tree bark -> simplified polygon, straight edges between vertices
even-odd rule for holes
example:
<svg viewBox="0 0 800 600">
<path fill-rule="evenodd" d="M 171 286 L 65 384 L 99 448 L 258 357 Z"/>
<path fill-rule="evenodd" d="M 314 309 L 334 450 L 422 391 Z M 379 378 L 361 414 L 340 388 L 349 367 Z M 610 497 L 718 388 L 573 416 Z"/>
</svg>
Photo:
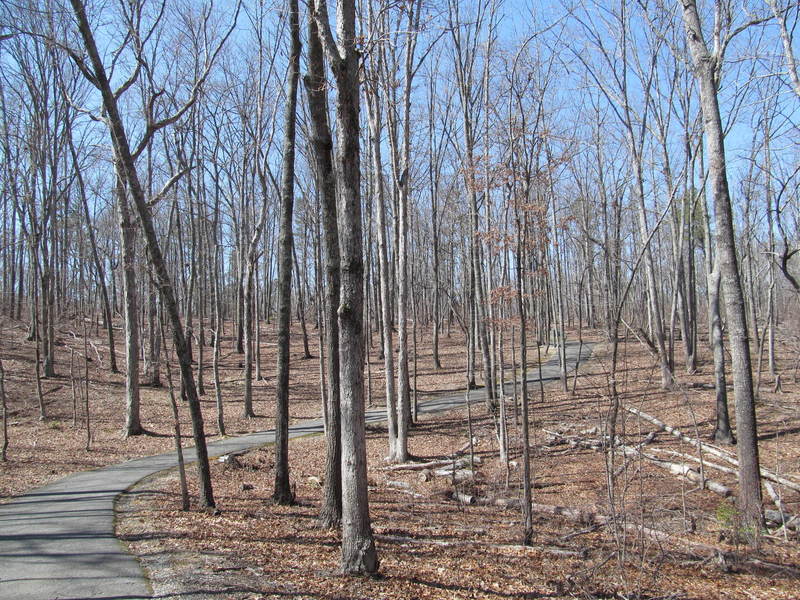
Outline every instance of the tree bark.
<svg viewBox="0 0 800 600">
<path fill-rule="evenodd" d="M 381 123 L 381 113 L 380 104 L 373 90 L 367 90 L 369 136 L 373 166 L 375 193 L 378 216 L 378 251 L 381 307 L 382 347 L 385 375 L 387 423 L 389 443 L 389 459 L 395 461 L 398 431 L 395 386 L 395 378 L 393 338 L 391 307 L 391 287 L 389 279 L 388 237 L 380 137 Z"/>
<path fill-rule="evenodd" d="M 310 119 L 311 144 L 314 152 L 315 176 L 320 193 L 325 261 L 324 327 L 328 381 L 328 393 L 324 404 L 326 428 L 326 452 L 323 500 L 319 519 L 323 527 L 331 528 L 340 526 L 342 513 L 341 478 L 341 428 L 339 354 L 339 333 L 337 311 L 339 304 L 339 247 L 337 229 L 336 194 L 336 178 L 333 162 L 333 144 L 328 119 L 328 105 L 326 87 L 324 57 L 315 18 L 311 14 L 308 24 L 308 74 L 304 79 L 308 100 Z"/>
<path fill-rule="evenodd" d="M 693 61 L 695 77 L 699 86 L 704 125 L 706 156 L 708 163 L 709 187 L 713 196 L 716 231 L 716 247 L 725 299 L 729 333 L 737 427 L 740 491 L 738 506 L 745 524 L 757 535 L 763 520 L 754 396 L 749 342 L 744 297 L 737 261 L 734 228 L 725 161 L 724 135 L 717 95 L 716 71 L 722 56 L 710 54 L 704 38 L 695 0 L 678 0 Z"/>
<path fill-rule="evenodd" d="M 126 188 L 118 167 L 114 192 L 117 197 L 119 216 L 119 223 L 121 238 L 123 274 L 123 289 L 125 309 L 126 385 L 126 412 L 125 433 L 126 437 L 140 435 L 144 432 L 140 418 L 139 363 L 140 340 L 139 331 L 139 315 L 136 284 L 135 259 L 135 231 L 129 208 Z"/>
<path fill-rule="evenodd" d="M 317 22 L 336 81 L 337 89 L 336 117 L 337 123 L 337 176 L 339 180 L 338 215 L 338 230 L 341 256 L 340 269 L 340 304 L 338 310 L 340 334 L 340 366 L 342 413 L 342 548 L 341 564 L 343 572 L 349 574 L 375 573 L 379 564 L 370 522 L 368 502 L 364 410 L 363 371 L 364 348 L 363 327 L 363 267 L 359 149 L 359 54 L 356 47 L 355 0 L 340 0 L 337 4 L 337 42 L 333 41 L 325 0 L 316 0 Z"/>
<path fill-rule="evenodd" d="M 294 495 L 290 487 L 288 455 L 290 339 L 292 267 L 293 230 L 292 225 L 294 198 L 296 111 L 301 46 L 299 28 L 299 9 L 297 0 L 288 0 L 290 36 L 291 40 L 287 80 L 288 87 L 286 103 L 281 190 L 281 209 L 278 257 L 278 310 L 275 445 L 276 450 L 275 467 L 275 481 L 272 499 L 278 504 L 290 504 L 294 502 Z"/>
</svg>

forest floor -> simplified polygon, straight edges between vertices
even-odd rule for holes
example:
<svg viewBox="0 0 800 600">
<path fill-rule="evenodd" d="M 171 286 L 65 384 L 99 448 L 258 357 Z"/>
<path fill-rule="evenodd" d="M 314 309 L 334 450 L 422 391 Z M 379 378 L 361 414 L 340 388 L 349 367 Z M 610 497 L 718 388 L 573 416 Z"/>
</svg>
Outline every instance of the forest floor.
<svg viewBox="0 0 800 600">
<path fill-rule="evenodd" d="M 509 474 L 499 460 L 495 423 L 482 406 L 473 409 L 475 452 L 480 459 L 474 480 L 457 484 L 428 472 L 388 470 L 385 426 L 368 427 L 370 507 L 381 563 L 378 578 L 355 578 L 338 575 L 339 534 L 316 527 L 325 447 L 321 436 L 295 440 L 290 445 L 290 461 L 298 503 L 290 507 L 273 506 L 269 500 L 273 478 L 273 450 L 269 446 L 247 453 L 234 465 L 213 465 L 220 515 L 181 511 L 176 474 L 167 474 L 142 483 L 120 503 L 119 534 L 148 569 L 158 596 L 169 598 L 676 598 L 800 598 L 800 555 L 796 532 L 771 527 L 760 536 L 758 550 L 747 547 L 731 501 L 676 476 L 648 461 L 616 455 L 615 499 L 619 526 L 602 525 L 602 515 L 610 514 L 606 463 L 599 439 L 608 411 L 608 349 L 597 344 L 593 358 L 581 369 L 574 394 L 561 391 L 559 382 L 546 384 L 542 400 L 537 384 L 532 388 L 534 503 L 534 546 L 521 547 L 520 509 L 512 507 L 519 494 L 519 457 L 514 452 Z M 681 377 L 681 390 L 660 391 L 652 357 L 635 341 L 622 346 L 621 392 L 623 404 L 643 411 L 706 441 L 713 426 L 713 391 L 690 386 L 709 382 L 712 365 L 702 362 L 696 375 Z M 763 390 L 758 408 L 763 465 L 800 482 L 800 387 L 785 375 L 783 394 Z M 468 440 L 466 410 L 456 410 L 443 415 L 424 416 L 413 430 L 409 449 L 419 461 L 456 456 Z M 628 446 L 636 445 L 657 428 L 626 411 L 620 415 L 620 435 Z M 662 431 L 647 447 L 648 452 L 669 459 L 669 451 L 695 455 L 697 449 Z M 789 514 L 800 514 L 800 494 L 777 486 Z M 734 476 L 707 468 L 707 476 L 737 491 Z M 512 407 L 508 407 L 512 448 L 520 445 Z M 473 504 L 453 499 L 457 491 L 487 504 Z M 580 512 L 555 515 L 558 507 Z M 790 355 L 781 355 L 781 364 L 792 364 Z"/>
<path fill-rule="evenodd" d="M 105 332 L 88 322 L 88 361 L 84 360 L 83 323 L 64 323 L 57 327 L 56 376 L 41 379 L 46 418 L 41 420 L 35 373 L 35 344 L 27 339 L 27 326 L 23 323 L 4 319 L 0 324 L 0 358 L 3 362 L 8 408 L 8 461 L 0 464 L 0 502 L 75 472 L 94 469 L 131 459 L 174 450 L 174 425 L 168 391 L 166 370 L 161 366 L 161 387 L 141 385 L 141 420 L 147 434 L 125 438 L 125 374 L 111 372 Z M 253 404 L 256 418 L 243 418 L 243 355 L 236 353 L 232 324 L 228 322 L 222 338 L 220 374 L 226 435 L 239 435 L 273 428 L 275 419 L 275 325 L 262 323 L 261 365 L 262 379 L 253 381 Z M 306 360 L 299 326 L 292 334 L 290 392 L 290 423 L 321 417 L 317 333 L 309 323 L 309 342 L 312 358 Z M 417 385 L 420 394 L 436 390 L 455 390 L 463 387 L 466 360 L 461 337 L 454 327 L 452 338 L 442 334 L 440 354 L 448 368 L 436 371 L 426 366 L 432 361 L 430 347 L 423 348 L 421 342 Z M 217 412 L 211 364 L 213 348 L 207 345 L 203 354 L 205 394 L 200 397 L 208 441 L 220 439 L 216 418 Z M 382 362 L 378 355 L 380 337 L 376 333 L 371 351 L 370 393 L 374 404 L 383 403 L 384 384 Z M 183 446 L 193 446 L 188 408 L 178 403 Z M 116 327 L 117 360 L 120 370 L 124 370 L 125 359 L 122 328 Z M 88 366 L 88 428 L 83 371 Z M 178 386 L 178 370 L 173 361 L 172 372 Z M 199 357 L 198 347 L 195 342 L 195 370 Z"/>
<path fill-rule="evenodd" d="M 731 502 L 637 456 L 615 453 L 613 494 L 617 525 L 603 522 L 612 512 L 602 435 L 608 410 L 608 348 L 598 343 L 589 362 L 581 367 L 574 394 L 562 391 L 558 381 L 532 388 L 534 506 L 534 546 L 520 547 L 519 452 L 512 450 L 509 471 L 499 460 L 495 424 L 481 404 L 473 407 L 475 453 L 480 458 L 474 479 L 458 484 L 429 472 L 387 470 L 384 426 L 368 426 L 370 507 L 381 563 L 379 578 L 351 578 L 338 575 L 339 535 L 316 527 L 325 446 L 320 435 L 290 442 L 290 463 L 298 504 L 289 508 L 270 505 L 273 471 L 273 449 L 267 446 L 242 455 L 237 462 L 212 466 L 219 515 L 181 511 L 177 474 L 170 472 L 147 479 L 120 500 L 117 533 L 141 559 L 159 598 L 693 598 L 800 598 L 800 553 L 796 533 L 772 526 L 760 536 L 757 550 L 747 546 Z M 142 388 L 144 426 L 159 434 L 123 439 L 124 377 L 109 374 L 100 337 L 91 340 L 98 349 L 90 363 L 90 406 L 92 443 L 88 452 L 82 410 L 73 429 L 69 348 L 83 349 L 82 341 L 65 328 L 57 366 L 61 378 L 44 380 L 49 418 L 39 422 L 31 346 L 18 326 L 0 341 L 11 411 L 9 462 L 0 465 L 0 495 L 14 495 L 66 474 L 172 449 L 170 409 L 164 389 Z M 652 357 L 634 339 L 621 346 L 620 387 L 622 404 L 651 414 L 691 436 L 707 441 L 713 426 L 714 391 L 691 386 L 712 381 L 712 366 L 703 356 L 696 375 L 680 375 L 680 388 L 662 392 Z M 782 392 L 772 392 L 771 378 L 765 374 L 758 408 L 761 464 L 795 482 L 800 482 L 800 388 L 791 375 L 797 351 L 785 347 L 777 359 L 784 368 Z M 272 382 L 274 355 L 270 351 L 270 326 L 265 327 L 264 367 L 269 377 L 255 386 L 257 419 L 241 419 L 240 354 L 224 352 L 223 386 L 228 430 L 231 434 L 273 427 Z M 410 450 L 419 460 L 454 457 L 468 440 L 465 409 L 438 415 L 423 415 L 411 433 Z M 442 337 L 442 371 L 432 369 L 429 347 L 420 345 L 419 393 L 464 387 L 464 341 L 454 332 L 453 338 Z M 293 347 L 291 410 L 293 421 L 319 416 L 318 360 L 301 360 L 302 346 Z M 697 448 L 661 431 L 643 450 L 664 460 L 682 461 L 669 452 L 697 455 Z M 626 411 L 620 414 L 619 435 L 627 446 L 635 446 L 658 428 Z M 382 404 L 381 364 L 375 347 L 371 356 L 373 404 Z M 788 513 L 800 515 L 800 494 L 776 484 Z M 215 437 L 213 386 L 203 400 L 209 437 Z M 735 477 L 706 467 L 706 476 L 736 491 Z M 519 449 L 519 427 L 509 406 L 510 447 Z M 454 491 L 481 500 L 477 505 L 454 499 Z M 704 454 L 704 461 L 722 463 Z"/>
</svg>

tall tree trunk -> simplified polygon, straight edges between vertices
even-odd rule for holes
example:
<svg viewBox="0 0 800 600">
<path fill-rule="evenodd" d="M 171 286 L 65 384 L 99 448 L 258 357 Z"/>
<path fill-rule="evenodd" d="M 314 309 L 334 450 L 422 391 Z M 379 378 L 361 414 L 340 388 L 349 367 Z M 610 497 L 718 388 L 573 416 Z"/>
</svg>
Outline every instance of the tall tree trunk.
<svg viewBox="0 0 800 600">
<path fill-rule="evenodd" d="M 526 238 L 527 218 L 520 219 L 519 208 L 516 218 L 517 232 L 516 236 L 517 304 L 520 321 L 520 347 L 521 389 L 522 447 L 523 469 L 522 477 L 523 491 L 522 509 L 523 525 L 522 545 L 530 545 L 533 533 L 531 507 L 532 495 L 529 438 L 529 418 L 527 390 L 527 348 L 524 273 L 523 265 L 525 264 L 524 251 L 526 244 Z"/>
<path fill-rule="evenodd" d="M 147 312 L 148 326 L 148 352 L 145 371 L 148 379 L 148 384 L 153 387 L 161 387 L 161 372 L 160 368 L 161 358 L 161 336 L 158 331 L 160 320 L 158 305 L 158 292 L 150 277 L 148 277 Z"/>
<path fill-rule="evenodd" d="M 326 433 L 325 485 L 320 513 L 320 522 L 323 527 L 332 528 L 340 526 L 342 515 L 341 476 L 341 431 L 339 353 L 339 334 L 337 312 L 339 304 L 339 247 L 337 229 L 336 196 L 336 178 L 333 163 L 333 144 L 328 119 L 328 105 L 326 87 L 324 57 L 315 18 L 311 15 L 308 24 L 308 75 L 304 78 L 311 120 L 310 127 L 317 185 L 320 191 L 321 215 L 325 253 L 325 272 L 324 327 L 327 372 L 329 380 L 327 397 L 325 401 Z"/>
<path fill-rule="evenodd" d="M 716 247 L 725 298 L 732 366 L 737 429 L 740 493 L 737 504 L 747 527 L 757 534 L 762 522 L 762 503 L 757 432 L 750 352 L 744 297 L 737 261 L 734 228 L 725 161 L 724 134 L 718 102 L 716 72 L 722 57 L 710 54 L 704 38 L 695 0 L 678 0 L 693 61 L 695 77 L 699 86 L 704 125 L 706 154 L 708 166 L 709 186 L 713 196 L 716 231 Z"/>
<path fill-rule="evenodd" d="M 125 437 L 139 435 L 143 433 L 140 417 L 139 367 L 140 342 L 139 337 L 139 314 L 137 297 L 135 263 L 134 265 L 136 246 L 135 231 L 129 208 L 126 187 L 118 166 L 115 187 L 119 213 L 119 222 L 121 238 L 125 313 L 126 384 L 126 412 Z"/>
<path fill-rule="evenodd" d="M 340 305 L 338 311 L 340 334 L 340 362 L 342 417 L 342 571 L 350 574 L 375 573 L 379 565 L 369 517 L 364 412 L 363 369 L 364 350 L 363 325 L 363 258 L 360 187 L 359 142 L 359 65 L 355 21 L 355 0 L 340 0 L 337 4 L 337 36 L 334 42 L 328 19 L 326 0 L 316 0 L 318 26 L 337 85 L 336 119 L 337 123 L 337 176 L 339 181 L 338 228 L 341 255 L 340 270 Z"/>
<path fill-rule="evenodd" d="M 390 272 L 388 252 L 388 242 L 382 160 L 381 155 L 381 112 L 380 103 L 373 90 L 367 90 L 369 136 L 373 166 L 375 195 L 378 215 L 378 243 L 382 334 L 383 347 L 382 348 L 385 376 L 387 422 L 390 460 L 396 461 L 396 453 L 398 430 L 396 397 L 395 392 L 393 334 L 392 328 Z"/>
<path fill-rule="evenodd" d="M 294 198 L 296 110 L 301 46 L 299 27 L 299 9 L 297 0 L 288 0 L 288 6 L 291 43 L 287 77 L 288 83 L 284 128 L 283 162 L 282 166 L 280 236 L 278 252 L 278 314 L 275 443 L 276 451 L 275 466 L 276 472 L 272 500 L 279 504 L 291 504 L 295 499 L 290 487 L 288 455 L 289 391 L 291 296 L 293 234 L 292 223 Z"/>
<path fill-rule="evenodd" d="M 157 238 L 150 209 L 146 201 L 117 103 L 117 98 L 112 90 L 83 5 L 82 0 L 70 0 L 91 68 L 92 82 L 101 94 L 116 159 L 136 207 L 147 244 L 149 258 L 154 269 L 167 313 L 172 325 L 174 344 L 180 366 L 182 383 L 189 405 L 193 428 L 193 435 L 196 449 L 201 505 L 211 507 L 215 505 L 213 494 L 203 420 L 192 371 L 191 361 L 172 282 Z"/>
<path fill-rule="evenodd" d="M 253 406 L 252 383 L 253 376 L 254 320 L 254 294 L 256 262 L 256 255 L 258 239 L 254 238 L 250 245 L 245 276 L 243 302 L 243 325 L 244 375 L 243 418 L 254 418 L 255 414 Z"/>
</svg>

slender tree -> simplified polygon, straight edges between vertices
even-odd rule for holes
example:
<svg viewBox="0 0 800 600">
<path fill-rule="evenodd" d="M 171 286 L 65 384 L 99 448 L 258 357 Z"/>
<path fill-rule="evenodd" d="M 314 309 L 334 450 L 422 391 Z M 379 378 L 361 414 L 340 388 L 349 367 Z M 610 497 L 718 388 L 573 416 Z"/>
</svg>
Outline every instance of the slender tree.
<svg viewBox="0 0 800 600">
<path fill-rule="evenodd" d="M 288 458 L 289 376 L 292 263 L 293 242 L 292 221 L 294 203 L 296 111 L 301 49 L 298 0 L 289 0 L 287 5 L 290 37 L 290 49 L 287 82 L 288 87 L 286 99 L 281 194 L 280 236 L 278 258 L 278 344 L 276 391 L 276 417 L 275 426 L 276 438 L 275 483 L 272 498 L 277 504 L 291 504 L 295 499 L 290 487 Z"/>
<path fill-rule="evenodd" d="M 759 531 L 762 520 L 762 504 L 756 418 L 748 331 L 743 290 L 737 262 L 735 236 L 725 157 L 724 132 L 717 95 L 719 78 L 724 49 L 737 29 L 723 35 L 721 19 L 716 18 L 714 32 L 714 52 L 708 50 L 695 0 L 678 0 L 693 63 L 694 74 L 698 84 L 704 121 L 704 140 L 710 192 L 713 200 L 716 231 L 715 244 L 721 275 L 729 333 L 737 428 L 740 493 L 738 497 L 739 509 L 745 522 L 755 532 Z M 721 10 L 721 1 L 716 2 L 717 10 Z"/>
<path fill-rule="evenodd" d="M 336 206 L 336 176 L 333 163 L 333 143 L 329 126 L 324 57 L 313 6 L 309 6 L 311 13 L 308 22 L 308 73 L 304 78 L 310 114 L 310 134 L 315 166 L 314 171 L 321 200 L 321 217 L 323 233 L 325 279 L 324 324 L 326 372 L 329 378 L 324 406 L 326 422 L 326 449 L 324 498 L 320 513 L 320 522 L 325 527 L 331 528 L 340 526 L 342 513 L 341 482 L 341 427 L 339 353 L 339 333 L 337 313 L 339 302 L 339 249 Z"/>
</svg>

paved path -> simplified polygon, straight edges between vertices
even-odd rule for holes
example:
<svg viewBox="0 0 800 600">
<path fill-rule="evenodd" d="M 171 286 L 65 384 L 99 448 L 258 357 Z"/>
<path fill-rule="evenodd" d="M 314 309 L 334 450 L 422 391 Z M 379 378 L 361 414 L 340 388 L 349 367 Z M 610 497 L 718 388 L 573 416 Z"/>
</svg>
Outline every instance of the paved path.
<svg viewBox="0 0 800 600">
<path fill-rule="evenodd" d="M 177 458 L 173 452 L 134 460 L 92 471 L 78 473 L 36 490 L 0 506 L 0 600 L 68 600 L 99 599 L 114 600 L 151 598 L 151 591 L 139 563 L 114 536 L 114 505 L 118 496 L 144 477 L 175 466 Z M 222 440 L 208 444 L 209 456 L 217 456 L 274 442 L 272 430 Z M 420 403 L 420 413 L 440 412 L 463 405 L 463 391 L 439 395 Z M 290 427 L 290 438 L 323 431 L 321 419 L 299 423 Z M 543 380 L 559 378 L 557 357 L 542 365 Z M 379 422 L 385 420 L 385 409 L 368 411 L 366 422 Z M 567 343 L 568 365 L 574 365 L 578 352 L 578 343 Z M 483 400 L 483 390 L 471 391 L 471 401 Z M 583 344 L 583 360 L 591 354 L 591 345 Z M 194 460 L 194 450 L 184 450 L 186 461 Z M 529 380 L 538 381 L 538 369 L 532 369 L 534 376 Z"/>
</svg>

